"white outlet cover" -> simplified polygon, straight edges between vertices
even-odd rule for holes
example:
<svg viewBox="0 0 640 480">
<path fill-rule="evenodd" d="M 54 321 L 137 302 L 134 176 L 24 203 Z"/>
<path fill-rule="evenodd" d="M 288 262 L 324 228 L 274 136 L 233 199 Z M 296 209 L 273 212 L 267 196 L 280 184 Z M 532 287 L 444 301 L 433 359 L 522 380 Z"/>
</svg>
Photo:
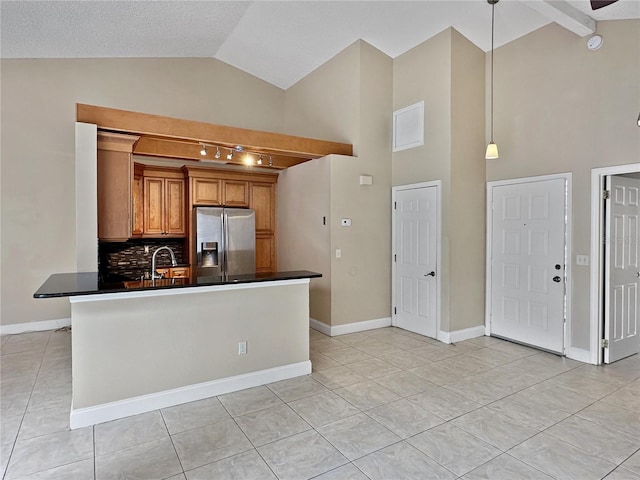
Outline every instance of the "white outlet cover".
<svg viewBox="0 0 640 480">
<path fill-rule="evenodd" d="M 580 266 L 588 266 L 589 264 L 589 256 L 587 255 L 576 255 L 576 264 Z"/>
</svg>

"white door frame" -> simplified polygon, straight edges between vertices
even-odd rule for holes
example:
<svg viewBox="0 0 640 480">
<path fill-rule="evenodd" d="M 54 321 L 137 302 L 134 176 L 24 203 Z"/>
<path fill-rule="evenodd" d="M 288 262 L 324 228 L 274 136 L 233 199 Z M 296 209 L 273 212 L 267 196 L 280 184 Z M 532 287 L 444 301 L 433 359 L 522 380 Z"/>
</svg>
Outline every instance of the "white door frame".
<svg viewBox="0 0 640 480">
<path fill-rule="evenodd" d="M 436 317 L 437 339 L 446 343 L 450 342 L 443 338 L 441 334 L 441 251 L 442 226 L 441 223 L 441 192 L 442 180 L 403 185 L 392 187 L 392 249 L 391 253 L 392 271 L 392 293 L 391 312 L 392 326 L 397 326 L 397 319 L 394 309 L 397 305 L 396 292 L 396 263 L 394 257 L 396 250 L 396 217 L 394 213 L 397 193 L 399 191 L 417 189 L 431 187 L 436 187 L 436 193 L 437 204 L 436 213 L 436 273 Z"/>
<path fill-rule="evenodd" d="M 570 347 L 571 325 L 572 287 L 572 274 L 571 270 L 572 264 L 571 242 L 572 224 L 572 172 L 555 174 L 493 181 L 487 182 L 486 221 L 486 271 L 485 320 L 485 335 L 490 336 L 492 287 L 491 280 L 491 255 L 493 214 L 492 203 L 492 191 L 493 187 L 528 183 L 556 179 L 564 179 L 566 183 L 566 218 L 565 243 L 565 276 L 566 280 L 565 291 L 565 311 L 566 317 L 563 346 L 563 352 L 568 358 L 573 358 Z"/>
<path fill-rule="evenodd" d="M 640 171 L 640 163 L 622 165 L 591 169 L 591 240 L 590 283 L 590 343 L 589 362 L 598 365 L 603 363 L 603 353 L 599 342 L 603 337 L 604 321 L 603 310 L 604 296 L 604 286 L 602 280 L 604 272 L 603 267 L 604 259 L 602 253 L 602 239 L 604 235 L 604 212 L 602 199 L 605 177 L 611 175 L 631 173 Z"/>
</svg>

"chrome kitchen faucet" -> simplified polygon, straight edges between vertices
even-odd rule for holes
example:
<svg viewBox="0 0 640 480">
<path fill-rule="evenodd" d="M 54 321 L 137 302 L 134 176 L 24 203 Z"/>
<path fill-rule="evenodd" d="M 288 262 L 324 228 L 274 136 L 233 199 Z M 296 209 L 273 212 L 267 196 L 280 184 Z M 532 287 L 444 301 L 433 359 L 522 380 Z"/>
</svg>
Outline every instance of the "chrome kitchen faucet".
<svg viewBox="0 0 640 480">
<path fill-rule="evenodd" d="M 152 259 L 151 277 L 154 283 L 156 279 L 164 278 L 162 274 L 158 275 L 156 271 L 156 256 L 160 251 L 164 250 L 168 250 L 170 254 L 171 258 L 171 266 L 174 267 L 177 265 L 176 259 L 173 251 L 170 247 L 166 246 L 162 246 L 155 250 L 153 254 Z"/>
</svg>

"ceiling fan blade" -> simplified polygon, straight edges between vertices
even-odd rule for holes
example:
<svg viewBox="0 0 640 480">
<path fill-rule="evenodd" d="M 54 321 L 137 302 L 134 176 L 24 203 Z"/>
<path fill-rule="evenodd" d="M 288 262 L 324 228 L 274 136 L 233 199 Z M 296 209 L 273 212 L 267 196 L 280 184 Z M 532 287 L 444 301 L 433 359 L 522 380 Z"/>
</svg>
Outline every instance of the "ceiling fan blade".
<svg viewBox="0 0 640 480">
<path fill-rule="evenodd" d="M 596 10 L 616 2 L 619 0 L 590 0 L 592 10 Z"/>
</svg>

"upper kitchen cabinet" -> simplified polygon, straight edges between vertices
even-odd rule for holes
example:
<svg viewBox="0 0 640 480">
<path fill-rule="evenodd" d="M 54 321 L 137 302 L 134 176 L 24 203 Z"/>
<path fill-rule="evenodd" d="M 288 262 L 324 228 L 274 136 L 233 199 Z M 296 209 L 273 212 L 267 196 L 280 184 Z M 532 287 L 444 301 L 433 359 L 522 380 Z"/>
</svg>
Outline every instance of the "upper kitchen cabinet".
<svg viewBox="0 0 640 480">
<path fill-rule="evenodd" d="M 198 169 L 189 168 L 187 174 L 190 179 L 190 193 L 191 205 L 196 206 L 219 206 L 242 207 L 249 207 L 249 182 L 244 180 L 232 179 L 225 179 L 223 173 Z"/>
<path fill-rule="evenodd" d="M 97 191 L 98 203 L 97 207 L 98 221 L 98 239 L 106 241 L 123 241 L 133 236 L 134 226 L 134 219 L 132 205 L 132 191 L 133 173 L 132 154 L 135 144 L 139 140 L 139 136 L 103 132 L 99 132 L 97 146 Z"/>
<path fill-rule="evenodd" d="M 194 177 L 190 179 L 190 204 L 195 206 L 222 205 L 221 182 L 218 178 L 202 178 Z"/>
<path fill-rule="evenodd" d="M 222 180 L 222 197 L 224 206 L 235 207 L 249 207 L 249 182 L 236 180 Z"/>
<path fill-rule="evenodd" d="M 145 167 L 143 177 L 143 210 L 144 222 L 143 237 L 149 238 L 176 237 L 184 237 L 186 232 L 185 180 L 182 171 L 178 169 L 155 167 Z"/>
<path fill-rule="evenodd" d="M 134 166 L 134 171 L 132 187 L 132 237 L 137 238 L 141 237 L 143 233 L 143 187 L 144 189 L 143 178 L 144 166 L 136 163 Z"/>
<path fill-rule="evenodd" d="M 251 189 L 250 204 L 256 213 L 256 232 L 264 234 L 273 234 L 275 231 L 275 213 L 276 209 L 275 200 L 275 183 L 257 182 L 251 182 Z"/>
</svg>

